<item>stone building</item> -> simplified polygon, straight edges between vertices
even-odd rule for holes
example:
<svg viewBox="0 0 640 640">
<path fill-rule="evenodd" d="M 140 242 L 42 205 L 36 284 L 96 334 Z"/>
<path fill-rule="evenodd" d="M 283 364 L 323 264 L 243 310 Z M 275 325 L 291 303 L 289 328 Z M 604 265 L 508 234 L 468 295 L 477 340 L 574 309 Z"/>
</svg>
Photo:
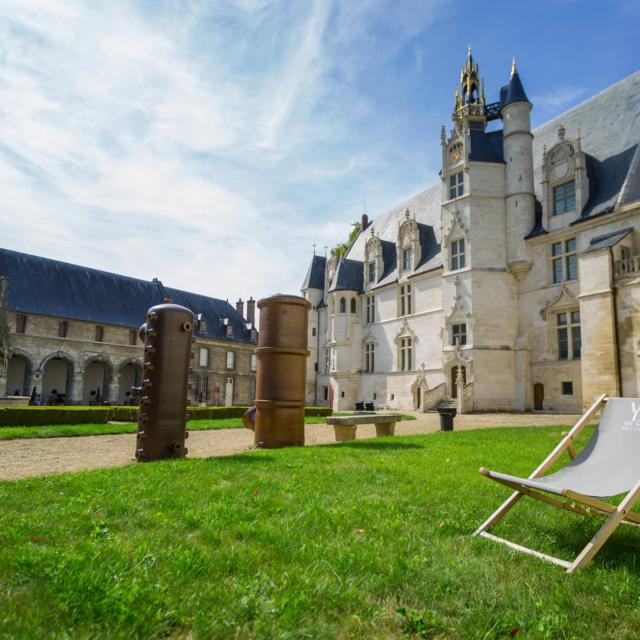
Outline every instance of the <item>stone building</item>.
<svg viewBox="0 0 640 640">
<path fill-rule="evenodd" d="M 439 182 L 370 222 L 364 216 L 361 231 L 341 260 L 314 255 L 301 291 L 316 309 L 310 314 L 309 337 L 312 350 L 308 372 L 308 403 L 330 403 L 334 409 L 351 409 L 358 400 L 374 400 L 379 407 L 425 410 L 455 400 L 460 410 L 580 410 L 602 393 L 640 397 L 640 71 L 532 131 L 529 118 L 532 107 L 514 62 L 509 80 L 496 101 L 488 103 L 477 66 L 470 51 L 455 96 L 452 128 L 441 131 L 442 165 Z"/>
<path fill-rule="evenodd" d="M 140 383 L 143 358 L 143 346 L 138 336 L 138 328 L 145 320 L 148 308 L 167 299 L 193 310 L 195 342 L 191 393 L 193 402 L 217 405 L 248 405 L 254 399 L 256 358 L 255 300 L 249 299 L 245 319 L 243 300 L 238 300 L 235 308 L 225 301 L 166 287 L 158 280 L 146 281 L 7 250 L 0 248 L 0 396 L 40 394 L 45 403 L 78 404 L 102 403 L 127 404 L 130 400 L 130 387 Z"/>
</svg>

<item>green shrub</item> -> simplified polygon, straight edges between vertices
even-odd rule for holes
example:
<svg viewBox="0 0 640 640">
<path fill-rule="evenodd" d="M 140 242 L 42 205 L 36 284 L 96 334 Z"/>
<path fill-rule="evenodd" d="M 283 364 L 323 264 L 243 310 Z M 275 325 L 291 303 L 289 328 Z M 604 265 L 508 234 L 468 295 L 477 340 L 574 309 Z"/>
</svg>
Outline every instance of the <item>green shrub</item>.
<svg viewBox="0 0 640 640">
<path fill-rule="evenodd" d="M 112 421 L 136 422 L 138 407 L 124 406 L 98 407 L 74 406 L 63 407 L 0 407 L 0 427 L 7 426 L 38 426 L 51 425 L 102 424 Z M 210 420 L 234 418 L 242 417 L 247 408 L 238 406 L 224 407 L 196 407 L 192 406 L 187 408 L 191 420 Z M 305 416 L 324 416 L 331 415 L 332 410 L 324 407 L 306 407 Z"/>
</svg>

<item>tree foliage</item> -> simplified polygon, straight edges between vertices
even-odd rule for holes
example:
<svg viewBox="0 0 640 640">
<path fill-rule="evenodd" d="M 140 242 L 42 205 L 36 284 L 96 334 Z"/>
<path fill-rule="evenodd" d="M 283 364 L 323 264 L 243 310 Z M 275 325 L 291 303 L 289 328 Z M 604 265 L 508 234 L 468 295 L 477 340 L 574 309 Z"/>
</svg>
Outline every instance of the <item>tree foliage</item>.
<svg viewBox="0 0 640 640">
<path fill-rule="evenodd" d="M 338 244 L 331 249 L 331 255 L 339 259 L 345 255 L 353 242 L 360 232 L 361 228 L 361 221 L 355 221 L 350 224 L 352 228 L 346 241 Z"/>
</svg>

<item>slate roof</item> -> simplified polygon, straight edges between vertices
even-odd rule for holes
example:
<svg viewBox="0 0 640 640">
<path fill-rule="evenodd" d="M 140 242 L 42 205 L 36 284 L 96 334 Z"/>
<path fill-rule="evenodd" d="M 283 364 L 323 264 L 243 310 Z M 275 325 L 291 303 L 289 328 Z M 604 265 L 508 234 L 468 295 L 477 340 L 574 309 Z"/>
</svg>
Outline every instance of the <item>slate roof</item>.
<svg viewBox="0 0 640 640">
<path fill-rule="evenodd" d="M 590 198 L 576 222 L 612 211 L 614 207 L 640 199 L 640 70 L 534 130 L 533 146 L 536 196 L 542 201 L 543 197 L 541 180 L 543 146 L 550 150 L 558 141 L 557 131 L 561 124 L 566 130 L 566 139 L 577 139 L 579 130 L 582 150 L 588 155 L 588 170 L 590 174 Z"/>
<path fill-rule="evenodd" d="M 303 284 L 301 288 L 304 289 L 310 288 L 323 290 L 324 288 L 325 271 L 326 265 L 326 259 L 324 256 L 314 255 L 313 257 Z"/>
<path fill-rule="evenodd" d="M 347 290 L 361 292 L 363 291 L 363 262 L 344 258 L 341 258 L 337 264 L 336 273 L 330 286 L 329 291 Z"/>
<path fill-rule="evenodd" d="M 623 204 L 640 199 L 640 70 L 534 130 L 533 148 L 535 191 L 537 203 L 536 220 L 528 238 L 548 233 L 542 226 L 542 169 L 543 146 L 549 149 L 557 143 L 557 127 L 564 125 L 567 139 L 577 138 L 579 128 L 582 149 L 587 155 L 587 173 L 590 184 L 590 198 L 577 221 L 612 211 L 615 204 Z M 397 279 L 397 259 L 395 255 L 395 244 L 399 227 L 404 218 L 404 211 L 408 208 L 419 224 L 430 230 L 430 239 L 420 243 L 429 248 L 413 274 L 426 272 L 441 266 L 440 249 L 440 212 L 443 186 L 438 182 L 373 220 L 365 233 L 360 233 L 345 256 L 350 260 L 364 262 L 366 242 L 372 229 L 383 242 L 384 273 L 376 286 L 388 285 Z M 471 161 L 503 162 L 503 134 L 501 130 L 489 132 L 471 131 Z M 517 72 L 501 93 L 501 105 L 522 100 L 529 101 Z M 388 241 L 389 258 L 385 257 L 385 248 Z"/>
<path fill-rule="evenodd" d="M 525 91 L 518 73 L 516 72 L 511 77 L 509 83 L 500 89 L 500 100 L 502 107 L 506 106 L 509 104 L 517 102 L 530 102 L 527 97 Z"/>
<path fill-rule="evenodd" d="M 9 278 L 8 308 L 19 313 L 51 316 L 100 324 L 113 325 L 137 329 L 145 320 L 148 308 L 162 302 L 165 297 L 171 298 L 174 303 L 185 306 L 196 314 L 202 314 L 206 322 L 206 331 L 195 335 L 229 341 L 250 342 L 250 334 L 242 317 L 232 305 L 225 301 L 164 286 L 157 280 L 147 281 L 0 248 L 0 274 Z M 226 337 L 226 329 L 221 322 L 226 317 L 233 328 L 233 337 Z"/>
<path fill-rule="evenodd" d="M 587 253 L 605 248 L 612 247 L 634 230 L 632 226 L 624 229 L 618 230 L 602 235 L 593 238 L 590 243 L 590 246 L 581 253 Z"/>
</svg>

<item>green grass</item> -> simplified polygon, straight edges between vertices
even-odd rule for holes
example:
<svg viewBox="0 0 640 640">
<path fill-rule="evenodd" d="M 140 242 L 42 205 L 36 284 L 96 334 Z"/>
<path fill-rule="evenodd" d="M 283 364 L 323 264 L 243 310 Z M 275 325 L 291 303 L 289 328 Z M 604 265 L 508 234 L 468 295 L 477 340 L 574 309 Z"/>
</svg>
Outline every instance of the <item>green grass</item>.
<svg viewBox="0 0 640 640">
<path fill-rule="evenodd" d="M 8 440 L 38 438 L 67 437 L 120 434 L 125 433 L 136 433 L 136 423 L 102 423 L 100 424 L 59 425 L 34 426 L 0 427 L 0 440 Z M 192 420 L 187 423 L 187 428 L 192 431 L 199 430 L 213 430 L 243 427 L 241 418 L 227 418 L 212 420 Z M 310 416 L 305 416 L 305 424 L 325 424 L 325 417 Z M 402 420 L 415 420 L 415 416 L 402 414 Z M 338 415 L 351 415 L 347 413 L 339 413 Z"/>
<path fill-rule="evenodd" d="M 161 462 L 0 484 L 0 638 L 276 638 L 281 639 L 382 638 L 640 638 L 640 530 L 622 526 L 586 571 L 568 577 L 560 568 L 470 535 L 474 529 L 510 492 L 477 474 L 481 465 L 518 474 L 529 473 L 560 439 L 560 427 L 483 430 L 355 441 L 332 446 L 251 451 L 234 457 Z M 495 531 L 515 541 L 569 559 L 586 543 L 601 521 L 561 511 L 525 498 Z"/>
<path fill-rule="evenodd" d="M 131 433 L 135 433 L 137 428 L 135 423 L 104 423 L 102 424 L 58 425 L 11 427 L 0 427 L 0 440 L 61 437 L 71 437 Z M 241 417 L 215 420 L 195 420 L 187 422 L 187 427 L 189 431 L 202 430 L 212 430 L 234 428 L 243 428 Z M 305 424 L 324 424 L 326 418 L 314 416 L 305 416 Z"/>
</svg>

